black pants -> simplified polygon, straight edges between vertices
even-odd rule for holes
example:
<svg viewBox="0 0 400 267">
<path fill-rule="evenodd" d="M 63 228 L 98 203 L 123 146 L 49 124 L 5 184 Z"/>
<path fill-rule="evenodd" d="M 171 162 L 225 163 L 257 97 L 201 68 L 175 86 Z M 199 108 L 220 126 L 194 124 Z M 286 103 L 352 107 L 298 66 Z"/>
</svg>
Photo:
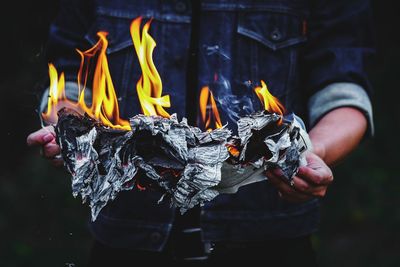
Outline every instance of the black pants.
<svg viewBox="0 0 400 267">
<path fill-rule="evenodd" d="M 238 266 L 238 264 L 245 264 L 244 267 L 255 266 L 303 267 L 313 267 L 317 266 L 315 254 L 310 241 L 310 236 L 300 237 L 301 238 L 283 239 L 263 242 L 251 243 L 216 243 L 208 259 L 203 261 L 196 261 L 184 262 L 174 258 L 171 246 L 167 246 L 166 252 L 153 252 L 111 248 L 97 242 L 94 243 L 91 253 L 89 267 L 102 266 L 110 266 L 114 267 L 125 266 L 138 266 L 142 264 L 146 266 L 175 266 Z"/>
</svg>

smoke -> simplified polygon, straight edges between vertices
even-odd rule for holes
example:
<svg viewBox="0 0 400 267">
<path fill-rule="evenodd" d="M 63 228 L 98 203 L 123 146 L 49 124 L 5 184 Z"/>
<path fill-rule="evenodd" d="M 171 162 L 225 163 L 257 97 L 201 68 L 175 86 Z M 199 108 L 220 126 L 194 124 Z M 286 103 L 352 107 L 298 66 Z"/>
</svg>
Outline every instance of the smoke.
<svg viewBox="0 0 400 267">
<path fill-rule="evenodd" d="M 219 107 L 228 118 L 232 121 L 237 121 L 242 116 L 250 114 L 255 111 L 253 105 L 251 98 L 248 96 L 240 96 L 233 94 L 229 80 L 224 77 L 225 76 L 219 75 L 220 76 L 214 75 L 218 78 L 214 82 L 212 87 L 211 87 L 216 98 L 216 101 Z"/>
<path fill-rule="evenodd" d="M 222 115 L 230 122 L 235 122 L 242 117 L 255 112 L 253 104 L 254 103 L 253 94 L 249 93 L 253 91 L 253 85 L 250 80 L 237 85 L 238 86 L 243 87 L 243 95 L 238 95 L 233 93 L 231 82 L 228 77 L 232 72 L 232 60 L 229 56 L 229 53 L 225 52 L 219 45 L 203 45 L 202 56 L 207 69 L 207 73 L 203 79 L 203 84 L 208 85 L 213 94 L 219 110 L 220 110 Z"/>
</svg>

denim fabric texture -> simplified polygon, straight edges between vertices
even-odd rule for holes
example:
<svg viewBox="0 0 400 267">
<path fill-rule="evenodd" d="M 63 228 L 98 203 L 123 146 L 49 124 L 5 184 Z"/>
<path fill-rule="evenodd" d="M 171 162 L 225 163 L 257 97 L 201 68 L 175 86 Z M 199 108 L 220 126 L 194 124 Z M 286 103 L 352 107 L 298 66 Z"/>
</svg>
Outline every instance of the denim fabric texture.
<svg viewBox="0 0 400 267">
<path fill-rule="evenodd" d="M 154 61 L 163 82 L 163 95 L 170 95 L 172 108 L 168 109 L 169 113 L 177 113 L 179 118 L 185 117 L 188 107 L 198 110 L 198 103 L 186 103 L 187 92 L 198 94 L 202 86 L 209 86 L 218 102 L 222 121 L 234 130 L 234 125 L 237 118 L 263 108 L 252 89 L 264 79 L 272 94 L 279 98 L 289 112 L 294 112 L 308 122 L 307 104 L 310 98 L 330 84 L 339 82 L 357 84 L 371 96 L 371 89 L 365 72 L 366 60 L 373 52 L 369 23 L 370 15 L 368 1 L 324 0 L 311 1 L 307 0 L 254 1 L 212 0 L 201 1 L 201 10 L 192 10 L 192 3 L 188 0 L 165 1 L 157 0 L 126 1 L 120 0 L 96 0 L 92 1 L 62 0 L 59 15 L 51 26 L 47 48 L 48 59 L 61 71 L 65 71 L 67 80 L 75 81 L 80 59 L 75 49 L 86 50 L 97 43 L 97 31 L 108 31 L 109 46 L 107 50 L 109 65 L 122 114 L 126 118 L 141 112 L 136 91 L 136 84 L 141 74 L 140 66 L 130 37 L 129 28 L 131 21 L 139 16 L 152 20 L 150 33 L 157 43 L 154 54 Z M 266 181 L 245 186 L 233 195 L 221 195 L 201 208 L 201 225 L 203 229 L 203 239 L 210 241 L 258 241 L 281 238 L 291 238 L 312 233 L 318 230 L 320 202 L 316 199 L 300 204 L 287 203 L 278 196 L 278 191 Z M 156 251 L 162 250 L 170 233 L 176 213 L 167 203 L 156 204 L 162 194 L 156 192 L 132 190 L 123 192 L 103 209 L 95 222 L 89 222 L 90 229 L 97 240 L 110 246 Z M 200 12 L 198 51 L 198 79 L 196 88 L 187 88 L 187 63 L 190 52 L 191 25 L 193 12 Z"/>
</svg>

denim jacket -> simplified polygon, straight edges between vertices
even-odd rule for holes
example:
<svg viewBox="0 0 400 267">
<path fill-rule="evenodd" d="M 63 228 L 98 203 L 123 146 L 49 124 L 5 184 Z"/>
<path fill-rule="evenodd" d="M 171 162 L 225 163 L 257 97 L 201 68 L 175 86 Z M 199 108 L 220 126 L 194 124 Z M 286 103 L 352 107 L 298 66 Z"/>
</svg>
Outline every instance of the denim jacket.
<svg viewBox="0 0 400 267">
<path fill-rule="evenodd" d="M 101 30 L 108 32 L 109 47 L 107 51 L 110 69 L 122 114 L 126 118 L 141 112 L 135 87 L 141 73 L 129 31 L 129 25 L 134 18 L 141 16 L 145 19 L 153 18 L 150 32 L 157 44 L 154 54 L 154 60 L 163 82 L 163 95 L 170 95 L 171 103 L 170 113 L 177 113 L 180 118 L 196 113 L 197 102 L 193 103 L 188 96 L 197 96 L 201 87 L 209 85 L 218 101 L 223 123 L 233 126 L 238 117 L 262 108 L 251 90 L 262 80 L 266 81 L 272 94 L 279 98 L 289 112 L 294 112 L 305 120 L 310 128 L 327 111 L 340 106 L 355 106 L 365 113 L 372 128 L 369 98 L 371 91 L 365 70 L 366 57 L 372 53 L 369 19 L 370 12 L 367 1 L 326 0 L 272 0 L 262 1 L 204 0 L 194 9 L 195 1 L 183 0 L 168 1 L 154 0 L 123 1 L 116 0 L 72 1 L 61 1 L 60 11 L 50 29 L 47 51 L 48 59 L 61 71 L 65 71 L 67 80 L 75 81 L 80 59 L 75 49 L 85 50 L 97 42 L 96 33 Z M 300 236 L 317 231 L 319 218 L 319 201 L 314 199 L 305 203 L 295 204 L 286 202 L 279 197 L 277 190 L 266 181 L 242 187 L 237 194 L 223 194 L 201 207 L 201 225 L 203 229 L 203 239 L 213 241 L 256 241 Z M 132 190 L 123 192 L 103 209 L 96 221 L 90 223 L 90 229 L 98 240 L 111 246 L 153 250 L 162 250 L 171 231 L 175 212 L 168 203 L 156 204 L 162 194 L 156 192 Z M 196 47 L 197 59 L 195 68 L 190 65 L 193 46 Z M 192 23 L 194 13 L 198 14 L 198 26 L 195 33 Z M 196 45 L 191 44 L 191 37 L 197 33 Z M 197 72 L 195 76 L 188 74 L 188 68 Z M 196 81 L 187 81 L 196 76 Z"/>
</svg>

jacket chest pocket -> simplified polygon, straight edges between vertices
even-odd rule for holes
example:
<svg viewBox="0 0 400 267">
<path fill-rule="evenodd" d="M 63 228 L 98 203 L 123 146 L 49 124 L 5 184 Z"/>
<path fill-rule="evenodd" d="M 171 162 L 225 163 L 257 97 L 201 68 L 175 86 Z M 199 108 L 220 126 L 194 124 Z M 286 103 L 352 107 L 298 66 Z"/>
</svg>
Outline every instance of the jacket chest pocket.
<svg viewBox="0 0 400 267">
<path fill-rule="evenodd" d="M 303 19 L 295 14 L 289 12 L 277 11 L 250 11 L 239 13 L 238 17 L 236 53 L 237 53 L 236 72 L 237 81 L 241 83 L 248 81 L 255 85 L 259 85 L 261 80 L 265 81 L 271 93 L 278 97 L 288 110 L 295 109 L 292 102 L 296 98 L 294 89 L 297 85 L 298 76 L 297 61 L 299 47 L 306 41 L 304 25 Z"/>
</svg>

